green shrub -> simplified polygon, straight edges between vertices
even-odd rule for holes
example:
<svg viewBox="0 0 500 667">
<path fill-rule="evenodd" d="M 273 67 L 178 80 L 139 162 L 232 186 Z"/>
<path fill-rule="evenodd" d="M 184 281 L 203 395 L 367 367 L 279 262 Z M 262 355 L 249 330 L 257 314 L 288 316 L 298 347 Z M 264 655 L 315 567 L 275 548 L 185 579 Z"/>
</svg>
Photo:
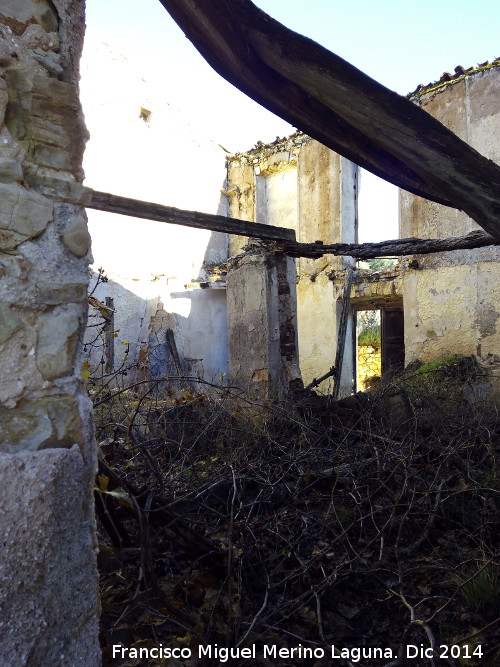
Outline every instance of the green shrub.
<svg viewBox="0 0 500 667">
<path fill-rule="evenodd" d="M 358 337 L 358 346 L 366 346 L 371 345 L 375 347 L 379 347 L 381 340 L 381 328 L 379 324 L 375 326 L 368 327 L 362 330 Z"/>
</svg>

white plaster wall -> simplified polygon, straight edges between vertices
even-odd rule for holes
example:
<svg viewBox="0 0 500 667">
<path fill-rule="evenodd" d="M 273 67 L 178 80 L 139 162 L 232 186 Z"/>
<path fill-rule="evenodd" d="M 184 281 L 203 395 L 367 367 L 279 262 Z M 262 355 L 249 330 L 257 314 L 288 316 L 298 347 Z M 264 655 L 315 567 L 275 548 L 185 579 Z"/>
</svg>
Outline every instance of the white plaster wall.
<svg viewBox="0 0 500 667">
<path fill-rule="evenodd" d="M 173 307 L 182 300 L 184 308 L 189 309 L 189 315 L 178 328 L 181 337 L 180 342 L 188 373 L 195 375 L 203 371 L 204 380 L 218 384 L 228 382 L 228 348 L 226 293 L 224 289 L 207 289 L 205 290 L 195 290 L 173 293 L 174 300 Z"/>
<path fill-rule="evenodd" d="M 321 376 L 325 373 L 334 365 L 336 349 L 336 330 L 337 324 L 333 285 L 326 275 L 320 274 L 313 283 L 308 275 L 302 276 L 297 286 L 298 306 L 298 331 L 299 359 L 303 380 L 305 385 L 309 384 L 313 379 Z M 325 381 L 320 387 L 320 391 L 328 391 L 331 387 L 331 382 Z"/>
<path fill-rule="evenodd" d="M 256 176 L 256 222 L 298 230 L 298 198 L 297 169 L 295 163 L 271 173 L 265 172 Z"/>
<path fill-rule="evenodd" d="M 91 32 L 86 38 L 81 68 L 81 97 L 90 138 L 85 155 L 86 185 L 94 189 L 185 209 L 224 214 L 228 205 L 220 190 L 225 186 L 225 154 L 206 128 L 192 127 L 182 109 L 182 100 L 172 100 L 160 82 L 147 81 L 147 75 L 136 72 L 132 63 L 108 45 L 93 39 Z M 203 356 L 207 379 L 227 372 L 227 355 L 225 339 L 221 332 L 226 326 L 224 294 L 209 298 L 208 290 L 181 298 L 171 295 L 186 291 L 184 285 L 204 276 L 202 268 L 204 262 L 216 264 L 227 259 L 227 235 L 88 210 L 94 268 L 103 267 L 111 281 L 100 286 L 94 295 L 103 301 L 107 295 L 115 299 L 115 327 L 119 330 L 116 345 L 118 365 L 125 348 L 123 341 L 131 342 L 130 359 L 134 359 L 141 346 L 147 341 L 149 324 L 159 302 L 164 303 L 164 310 L 173 314 L 177 341 L 186 357 Z M 202 351 L 198 338 L 200 331 L 204 333 Z"/>
</svg>

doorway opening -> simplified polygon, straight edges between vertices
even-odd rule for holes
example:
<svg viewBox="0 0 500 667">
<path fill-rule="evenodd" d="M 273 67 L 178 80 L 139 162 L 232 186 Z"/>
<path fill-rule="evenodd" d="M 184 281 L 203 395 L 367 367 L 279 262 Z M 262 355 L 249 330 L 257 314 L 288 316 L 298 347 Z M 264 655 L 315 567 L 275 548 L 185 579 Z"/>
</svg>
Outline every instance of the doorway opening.
<svg viewBox="0 0 500 667">
<path fill-rule="evenodd" d="M 356 310 L 356 391 L 367 391 L 374 390 L 382 378 L 388 374 L 398 372 L 404 368 L 405 353 L 404 344 L 404 319 L 402 303 L 393 303 L 377 307 L 366 308 L 361 307 Z"/>
</svg>

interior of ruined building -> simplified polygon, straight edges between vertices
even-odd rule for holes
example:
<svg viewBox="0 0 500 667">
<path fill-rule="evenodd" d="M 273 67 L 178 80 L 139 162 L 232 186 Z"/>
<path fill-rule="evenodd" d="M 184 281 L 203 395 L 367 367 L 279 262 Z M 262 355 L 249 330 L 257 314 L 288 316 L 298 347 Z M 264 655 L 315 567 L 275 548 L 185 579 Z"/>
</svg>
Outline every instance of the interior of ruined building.
<svg viewBox="0 0 500 667">
<path fill-rule="evenodd" d="M 313 383 L 336 364 L 336 396 L 347 396 L 357 388 L 356 312 L 380 310 L 381 375 L 416 360 L 429 361 L 454 354 L 475 355 L 486 371 L 499 367 L 499 245 L 400 258 L 395 266 L 375 272 L 358 266 L 352 255 L 294 258 L 278 247 L 219 231 L 135 220 L 91 208 L 93 189 L 149 202 L 164 202 L 165 181 L 173 197 L 167 205 L 294 230 L 298 243 L 357 243 L 357 165 L 301 133 L 228 157 L 214 139 L 183 125 L 183 118 L 167 105 L 163 95 L 121 68 L 119 60 L 101 59 L 102 45 L 81 65 L 107 86 L 97 109 L 82 86 L 85 121 L 79 99 L 78 72 L 84 29 L 84 0 L 4 0 L 0 13 L 0 279 L 0 350 L 3 376 L 0 388 L 0 475 L 2 564 L 0 570 L 1 650 L 11 665 L 98 665 L 96 547 L 92 492 L 96 458 L 91 412 L 82 373 L 109 372 L 124 365 L 148 377 L 182 376 L 193 382 L 230 383 L 243 388 L 252 399 L 276 401 L 290 389 Z M 489 159 L 500 163 L 499 122 L 500 61 L 494 61 L 416 91 L 410 98 Z M 400 191 L 400 237 L 442 238 L 461 236 L 480 228 L 467 214 Z M 88 269 L 93 254 L 90 320 L 97 312 L 113 320 L 103 347 L 95 346 L 92 330 L 87 327 Z M 159 172 L 156 146 L 163 141 L 190 166 L 189 176 L 176 158 L 162 158 Z M 131 94 L 126 101 L 112 94 L 125 78 Z M 103 147 L 116 158 L 112 171 L 100 157 Z M 91 130 L 84 166 L 91 178 L 83 186 L 82 160 Z M 342 326 L 345 345 L 340 355 L 337 333 Z M 136 179 L 136 170 L 149 168 L 148 178 Z M 329 376 L 316 389 L 331 392 Z M 130 156 L 141 156 L 139 163 L 130 168 Z"/>
<path fill-rule="evenodd" d="M 145 251 L 131 255 L 127 248 L 128 238 L 140 236 L 136 226 L 125 218 L 119 224 L 110 213 L 89 211 L 90 228 L 94 241 L 94 267 L 103 267 L 109 280 L 98 285 L 94 294 L 101 304 L 111 297 L 114 309 L 114 368 L 130 363 L 132 374 L 140 358 L 140 373 L 149 372 L 155 377 L 180 375 L 212 382 L 232 383 L 263 396 L 281 391 L 300 377 L 306 386 L 329 371 L 335 360 L 346 267 L 357 268 L 351 294 L 339 394 L 345 397 L 360 387 L 356 313 L 371 310 L 380 313 L 380 376 L 419 360 L 426 362 L 456 354 L 475 355 L 490 369 L 496 365 L 498 248 L 492 247 L 395 259 L 393 265 L 371 272 L 368 264 L 346 257 L 327 255 L 317 258 L 273 258 L 288 265 L 280 270 L 267 266 L 258 247 L 246 251 L 248 238 L 151 223 L 151 231 L 140 228 Z M 179 175 L 173 204 L 294 230 L 298 242 L 357 243 L 359 179 L 357 166 L 300 132 L 267 145 L 258 142 L 252 150 L 229 156 L 208 137 L 196 138 L 197 164 L 190 182 L 204 183 L 204 191 L 182 190 Z M 500 148 L 496 139 L 499 68 L 497 61 L 418 90 L 411 98 L 485 155 L 497 161 Z M 435 238 L 460 237 L 480 227 L 464 214 L 401 191 L 399 205 L 399 237 Z M 88 172 L 93 174 L 92 187 L 100 190 L 127 192 L 141 199 L 161 201 L 161 185 L 150 178 L 138 185 L 126 171 L 96 177 L 97 147 L 107 140 L 114 151 L 122 128 L 110 137 L 109 126 L 116 121 L 116 109 L 100 102 L 98 136 L 87 148 Z M 181 122 L 174 116 L 166 117 L 164 104 L 142 85 L 121 115 L 130 139 L 129 147 L 136 143 L 147 157 L 167 125 Z M 88 345 L 90 369 L 97 373 L 107 359 L 102 345 Z M 177 369 L 166 339 L 167 331 L 172 331 L 182 366 Z M 285 323 L 272 321 L 278 303 L 290 310 Z M 164 235 L 160 251 L 152 247 L 148 239 L 152 233 Z M 315 390 L 326 394 L 333 388 L 330 375 Z M 191 146 L 179 130 L 183 153 L 189 158 Z M 138 112 L 147 103 L 153 109 L 147 121 Z M 113 78 L 119 82 L 119 63 L 113 61 Z M 90 100 L 86 112 L 89 124 L 94 118 Z M 84 61 L 90 75 L 97 76 L 91 61 Z M 178 245 L 189 245 L 190 251 L 179 256 Z M 173 167 L 168 178 L 176 179 Z"/>
</svg>

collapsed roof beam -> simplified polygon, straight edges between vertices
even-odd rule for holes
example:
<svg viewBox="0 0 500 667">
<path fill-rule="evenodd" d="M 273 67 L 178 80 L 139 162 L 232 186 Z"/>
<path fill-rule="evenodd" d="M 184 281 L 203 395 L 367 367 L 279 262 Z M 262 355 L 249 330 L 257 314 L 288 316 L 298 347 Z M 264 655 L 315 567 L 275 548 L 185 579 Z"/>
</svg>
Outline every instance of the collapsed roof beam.
<svg viewBox="0 0 500 667">
<path fill-rule="evenodd" d="M 161 222 L 176 224 L 195 228 L 228 233 L 241 236 L 249 236 L 271 241 L 295 241 L 295 230 L 272 226 L 223 216 L 184 210 L 159 204 L 129 198 L 97 191 L 91 191 L 91 198 L 86 207 L 98 210 Z"/>
<path fill-rule="evenodd" d="M 294 257 L 318 258 L 326 254 L 341 256 L 351 256 L 358 259 L 367 259 L 379 257 L 420 254 L 481 247 L 492 245 L 500 245 L 500 241 L 481 231 L 473 232 L 463 237 L 444 239 L 420 239 L 414 238 L 400 239 L 378 243 L 325 245 L 321 242 L 309 243 L 296 243 L 294 230 L 290 229 L 246 221 L 228 217 L 184 210 L 155 203 L 147 202 L 112 194 L 87 189 L 89 200 L 85 207 L 93 209 L 139 218 L 255 238 L 276 242 L 276 249 Z"/>
<path fill-rule="evenodd" d="M 311 40 L 288 29 L 264 13 L 248 0 L 159 0 L 203 56 L 220 75 L 256 101 L 330 148 L 377 175 L 415 194 L 445 205 L 463 210 L 491 235 L 500 238 L 500 167 L 480 154 L 422 109 L 378 83 L 342 59 Z"/>
<path fill-rule="evenodd" d="M 482 231 L 476 231 L 462 237 L 455 237 L 444 239 L 428 239 L 410 238 L 390 240 L 377 243 L 324 245 L 318 242 L 314 243 L 303 243 L 287 242 L 278 244 L 278 248 L 290 256 L 297 257 L 318 258 L 328 254 L 340 256 L 350 256 L 359 260 L 373 259 L 380 257 L 391 257 L 429 254 L 439 252 L 477 248 L 495 245 L 500 245 L 500 241 Z"/>
</svg>

